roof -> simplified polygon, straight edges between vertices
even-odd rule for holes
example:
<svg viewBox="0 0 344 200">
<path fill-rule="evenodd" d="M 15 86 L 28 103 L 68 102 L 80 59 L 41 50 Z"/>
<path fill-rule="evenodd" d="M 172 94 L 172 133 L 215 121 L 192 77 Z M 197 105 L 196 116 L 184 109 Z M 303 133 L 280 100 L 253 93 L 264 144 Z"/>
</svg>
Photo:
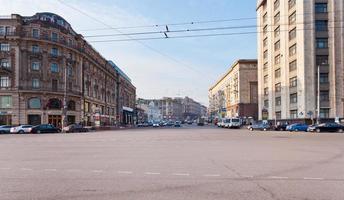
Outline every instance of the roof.
<svg viewBox="0 0 344 200">
<path fill-rule="evenodd" d="M 240 59 L 234 62 L 226 73 L 212 86 L 211 86 L 209 90 L 211 90 L 215 87 L 230 73 L 231 73 L 231 72 L 234 68 L 236 66 L 239 64 L 248 63 L 257 63 L 257 59 Z"/>
<path fill-rule="evenodd" d="M 131 82 L 131 79 L 117 66 L 113 61 L 109 60 L 108 62 L 118 73 L 128 81 Z"/>
</svg>

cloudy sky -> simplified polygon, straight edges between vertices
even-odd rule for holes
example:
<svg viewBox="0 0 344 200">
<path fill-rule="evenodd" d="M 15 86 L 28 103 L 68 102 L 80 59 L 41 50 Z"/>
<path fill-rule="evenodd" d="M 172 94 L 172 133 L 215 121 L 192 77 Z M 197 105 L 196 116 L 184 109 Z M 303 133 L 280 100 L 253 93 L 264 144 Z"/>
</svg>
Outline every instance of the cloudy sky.
<svg viewBox="0 0 344 200">
<path fill-rule="evenodd" d="M 227 71 L 232 62 L 240 58 L 256 58 L 256 35 L 252 34 L 189 38 L 136 41 L 91 42 L 96 41 L 118 40 L 147 37 L 163 37 L 162 34 L 126 36 L 119 36 L 97 37 L 101 35 L 111 35 L 123 33 L 128 33 L 164 31 L 165 26 L 155 27 L 116 29 L 107 29 L 111 27 L 125 27 L 148 26 L 158 24 L 169 24 L 219 20 L 229 20 L 223 22 L 184 24 L 186 25 L 169 25 L 169 30 L 179 30 L 247 26 L 256 25 L 255 19 L 237 20 L 230 20 L 241 18 L 252 18 L 256 16 L 255 10 L 256 0 L 239 1 L 235 0 L 123 0 L 99 0 L 95 1 L 87 0 L 12 0 L 1 2 L 0 15 L 15 13 L 26 16 L 30 16 L 37 12 L 53 12 L 65 18 L 77 32 L 83 34 L 90 43 L 106 58 L 112 60 L 127 73 L 137 88 L 137 96 L 144 98 L 159 98 L 165 96 L 189 96 L 206 105 L 208 104 L 208 89 L 223 73 Z M 169 36 L 182 36 L 200 34 L 255 32 L 256 28 L 246 28 L 244 29 L 232 29 L 187 33 L 170 33 Z"/>
</svg>

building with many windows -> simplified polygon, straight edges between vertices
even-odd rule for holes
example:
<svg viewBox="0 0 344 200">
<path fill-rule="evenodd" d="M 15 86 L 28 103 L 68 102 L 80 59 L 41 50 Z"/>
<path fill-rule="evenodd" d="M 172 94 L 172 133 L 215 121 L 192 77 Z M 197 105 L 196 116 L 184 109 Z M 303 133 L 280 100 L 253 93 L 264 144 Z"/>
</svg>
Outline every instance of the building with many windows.
<svg viewBox="0 0 344 200">
<path fill-rule="evenodd" d="M 343 23 L 344 17 L 343 11 L 344 5 L 344 1 L 340 0 L 290 0 L 286 1 L 278 0 L 259 0 L 257 9 L 258 27 L 258 71 L 259 93 L 259 119 L 278 119 L 276 120 L 305 119 L 316 118 L 318 115 L 318 107 L 320 118 L 328 118 L 343 117 L 344 109 L 343 94 L 344 74 L 344 35 Z M 318 98 L 321 105 L 318 106 Z"/>
<path fill-rule="evenodd" d="M 215 118 L 233 117 L 248 118 L 252 118 L 257 119 L 258 99 L 257 66 L 257 60 L 248 60 L 242 59 L 235 62 L 229 69 L 209 90 L 209 114 L 213 120 Z"/>
<path fill-rule="evenodd" d="M 0 124 L 33 124 L 49 123 L 59 126 L 65 124 L 82 122 L 89 125 L 110 125 L 132 122 L 131 118 L 125 120 L 121 118 L 121 112 L 125 107 L 129 110 L 134 108 L 135 100 L 135 88 L 128 77 L 115 65 L 103 57 L 79 34 L 72 29 L 69 23 L 59 16 L 52 13 L 38 13 L 30 17 L 25 17 L 15 14 L 0 19 Z"/>
</svg>

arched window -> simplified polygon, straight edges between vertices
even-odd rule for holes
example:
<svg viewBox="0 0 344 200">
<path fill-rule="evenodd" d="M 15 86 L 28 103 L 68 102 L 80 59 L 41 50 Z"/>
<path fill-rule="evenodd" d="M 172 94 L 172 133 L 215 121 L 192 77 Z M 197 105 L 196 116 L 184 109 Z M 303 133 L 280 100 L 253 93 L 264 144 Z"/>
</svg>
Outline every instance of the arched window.
<svg viewBox="0 0 344 200">
<path fill-rule="evenodd" d="M 59 99 L 53 98 L 54 99 L 50 99 L 48 103 L 48 106 L 46 106 L 50 109 L 61 109 L 61 101 Z"/>
<path fill-rule="evenodd" d="M 71 100 L 69 101 L 67 106 L 68 110 L 75 111 L 76 109 L 76 105 L 75 101 Z"/>
<path fill-rule="evenodd" d="M 34 98 L 30 98 L 28 101 L 28 105 L 29 109 L 40 109 L 41 107 L 41 100 L 39 98 L 35 97 Z"/>
</svg>

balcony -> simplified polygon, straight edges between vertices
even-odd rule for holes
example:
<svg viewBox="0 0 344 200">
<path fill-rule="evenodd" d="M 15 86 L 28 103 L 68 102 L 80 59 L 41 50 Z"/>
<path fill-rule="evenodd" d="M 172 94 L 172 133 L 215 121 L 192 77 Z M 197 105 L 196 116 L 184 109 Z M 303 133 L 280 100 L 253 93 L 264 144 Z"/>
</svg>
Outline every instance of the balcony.
<svg viewBox="0 0 344 200">
<path fill-rule="evenodd" d="M 50 93 L 48 92 L 54 93 L 58 93 L 63 94 L 65 91 L 63 87 L 64 86 L 52 89 L 52 87 L 45 85 L 42 84 L 41 86 L 36 88 L 37 87 L 32 87 L 31 85 L 25 86 L 19 86 L 18 89 L 24 91 L 31 91 L 29 92 L 35 91 L 45 93 Z M 67 89 L 67 96 L 70 95 L 76 95 L 81 96 L 82 94 L 82 92 L 74 89 L 72 90 Z"/>
<path fill-rule="evenodd" d="M 0 33 L 0 37 L 15 36 L 19 36 L 18 32 L 16 31 L 1 31 Z"/>
</svg>

